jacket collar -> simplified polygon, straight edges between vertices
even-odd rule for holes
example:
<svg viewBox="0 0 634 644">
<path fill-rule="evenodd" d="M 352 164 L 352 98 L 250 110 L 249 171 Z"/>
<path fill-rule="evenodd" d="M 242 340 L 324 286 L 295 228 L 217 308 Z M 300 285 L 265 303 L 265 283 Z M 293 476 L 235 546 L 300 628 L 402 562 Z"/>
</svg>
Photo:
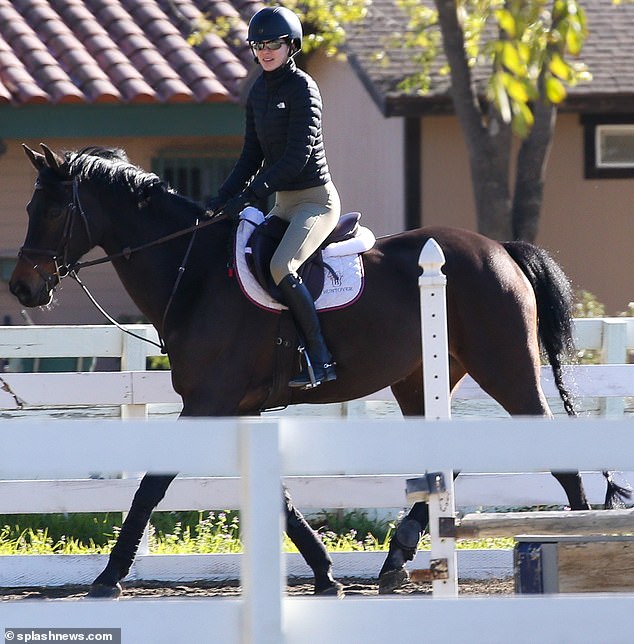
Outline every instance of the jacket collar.
<svg viewBox="0 0 634 644">
<path fill-rule="evenodd" d="M 267 84 L 277 85 L 285 78 L 295 72 L 297 68 L 294 60 L 291 58 L 283 65 L 272 71 L 263 71 L 263 76 Z"/>
</svg>

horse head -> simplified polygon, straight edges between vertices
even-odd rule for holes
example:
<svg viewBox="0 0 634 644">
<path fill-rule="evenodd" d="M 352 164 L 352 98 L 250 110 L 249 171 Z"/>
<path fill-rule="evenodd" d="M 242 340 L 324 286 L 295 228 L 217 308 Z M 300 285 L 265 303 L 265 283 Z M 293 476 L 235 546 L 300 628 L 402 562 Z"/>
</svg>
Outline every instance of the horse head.
<svg viewBox="0 0 634 644">
<path fill-rule="evenodd" d="M 89 225 L 79 200 L 78 181 L 72 174 L 68 158 L 58 155 L 45 145 L 40 143 L 43 154 L 31 149 L 23 144 L 26 155 L 38 173 L 33 194 L 26 208 L 29 220 L 25 241 L 18 255 L 18 260 L 9 283 L 10 290 L 24 306 L 31 307 L 46 305 L 51 301 L 53 292 L 60 280 L 70 272 L 74 263 L 94 245 Z"/>
</svg>

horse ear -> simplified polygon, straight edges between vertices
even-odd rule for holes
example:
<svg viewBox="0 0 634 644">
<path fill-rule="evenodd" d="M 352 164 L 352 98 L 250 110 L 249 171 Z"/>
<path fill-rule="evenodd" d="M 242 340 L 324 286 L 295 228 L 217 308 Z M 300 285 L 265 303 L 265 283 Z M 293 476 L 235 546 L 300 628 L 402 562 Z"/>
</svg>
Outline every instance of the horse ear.
<svg viewBox="0 0 634 644">
<path fill-rule="evenodd" d="M 33 150 L 23 143 L 22 146 L 27 156 L 34 167 L 38 171 L 45 167 L 45 156 Z"/>
<path fill-rule="evenodd" d="M 49 167 L 54 170 L 60 170 L 60 167 L 63 165 L 64 161 L 59 155 L 54 152 L 44 143 L 40 143 L 40 147 L 42 148 L 46 162 Z"/>
</svg>

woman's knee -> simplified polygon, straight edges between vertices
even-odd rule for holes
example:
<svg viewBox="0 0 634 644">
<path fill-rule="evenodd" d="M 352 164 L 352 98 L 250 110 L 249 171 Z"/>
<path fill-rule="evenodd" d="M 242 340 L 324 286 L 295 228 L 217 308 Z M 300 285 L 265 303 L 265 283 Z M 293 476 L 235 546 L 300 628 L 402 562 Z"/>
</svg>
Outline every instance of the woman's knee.
<svg viewBox="0 0 634 644">
<path fill-rule="evenodd" d="M 284 261 L 275 261 L 275 258 L 273 258 L 270 265 L 270 269 L 271 275 L 275 284 L 279 285 L 282 280 L 289 274 L 294 274 L 294 272 L 289 265 L 289 263 Z"/>
</svg>

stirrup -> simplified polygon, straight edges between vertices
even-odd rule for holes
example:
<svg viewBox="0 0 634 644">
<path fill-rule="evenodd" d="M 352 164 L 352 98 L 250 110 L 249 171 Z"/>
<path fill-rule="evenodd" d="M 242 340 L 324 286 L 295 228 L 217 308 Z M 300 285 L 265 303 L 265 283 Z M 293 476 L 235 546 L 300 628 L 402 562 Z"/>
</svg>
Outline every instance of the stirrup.
<svg viewBox="0 0 634 644">
<path fill-rule="evenodd" d="M 300 347 L 300 352 L 303 353 L 306 363 L 306 367 L 295 377 L 289 381 L 288 386 L 292 388 L 300 388 L 305 390 L 314 388 L 325 382 L 336 380 L 336 375 L 334 368 L 336 363 L 334 361 L 317 366 L 317 373 L 316 373 L 307 351 L 302 347 Z"/>
</svg>

